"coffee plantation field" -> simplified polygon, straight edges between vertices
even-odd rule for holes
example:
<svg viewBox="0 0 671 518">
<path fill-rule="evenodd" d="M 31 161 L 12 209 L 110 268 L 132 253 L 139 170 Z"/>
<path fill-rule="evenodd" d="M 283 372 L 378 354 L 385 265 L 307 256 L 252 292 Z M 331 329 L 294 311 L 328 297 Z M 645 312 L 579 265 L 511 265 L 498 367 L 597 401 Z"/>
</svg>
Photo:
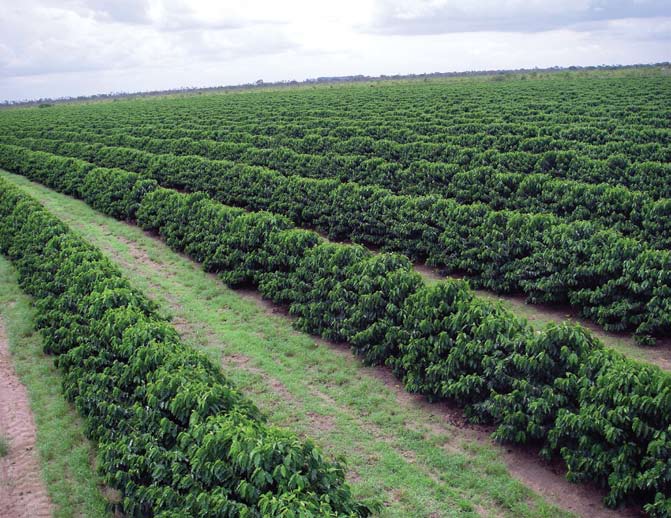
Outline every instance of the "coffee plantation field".
<svg viewBox="0 0 671 518">
<path fill-rule="evenodd" d="M 150 232 L 234 289 L 253 289 L 292 317 L 296 330 L 347 345 L 365 365 L 391 370 L 406 391 L 459 406 L 468 422 L 489 426 L 496 441 L 537 449 L 543 459 L 560 459 L 569 480 L 602 488 L 606 507 L 639 506 L 650 516 L 671 517 L 671 377 L 667 371 L 612 350 L 579 325 L 565 321 L 536 329 L 513 311 L 473 293 L 471 287 L 525 296 L 528 303 L 571 308 L 604 330 L 633 336 L 640 347 L 667 347 L 671 332 L 671 76 L 666 68 L 614 73 L 564 73 L 455 80 L 403 81 L 276 89 L 0 110 L 0 168 L 84 201 L 95 210 Z M 0 251 L 16 264 L 22 287 L 35 298 L 45 346 L 63 372 L 65 394 L 85 419 L 87 434 L 97 444 L 104 481 L 122 494 L 120 508 L 130 516 L 365 516 L 384 511 L 377 501 L 355 497 L 345 479 L 346 466 L 328 458 L 312 442 L 266 422 L 262 413 L 207 360 L 186 347 L 152 302 L 128 283 L 118 269 L 6 178 L 0 181 Z M 424 262 L 450 278 L 429 284 L 414 267 Z"/>
<path fill-rule="evenodd" d="M 124 169 L 158 181 L 161 186 L 207 192 L 222 203 L 284 215 L 299 226 L 313 227 L 334 239 L 349 239 L 426 261 L 442 269 L 467 275 L 472 284 L 501 292 L 524 292 L 531 302 L 569 303 L 607 329 L 634 331 L 646 343 L 671 332 L 668 289 L 669 247 L 671 240 L 671 164 L 668 77 L 580 78 L 572 76 L 533 81 L 492 81 L 339 87 L 125 102 L 72 107 L 6 111 L 0 122 L 3 143 L 83 160 L 97 167 Z"/>
</svg>

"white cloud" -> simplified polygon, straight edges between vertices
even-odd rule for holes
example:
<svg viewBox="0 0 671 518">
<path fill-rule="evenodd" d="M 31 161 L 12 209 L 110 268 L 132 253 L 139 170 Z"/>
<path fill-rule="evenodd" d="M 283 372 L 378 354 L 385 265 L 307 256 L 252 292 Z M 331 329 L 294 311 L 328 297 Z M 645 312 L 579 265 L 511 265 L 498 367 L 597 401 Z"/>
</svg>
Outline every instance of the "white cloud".
<svg viewBox="0 0 671 518">
<path fill-rule="evenodd" d="M 227 84 L 264 80 L 299 79 L 328 75 L 416 73 L 437 71 L 669 61 L 670 2 L 657 0 L 472 0 L 468 2 L 441 0 L 342 0 L 337 2 L 249 0 L 245 2 L 220 2 L 213 0 L 49 0 L 0 0 L 7 3 L 0 17 L 0 99 L 14 99 Z"/>
<path fill-rule="evenodd" d="M 169 15 L 164 4 L 161 11 L 152 7 L 149 22 L 145 23 L 132 12 L 134 19 L 133 23 L 122 22 L 128 15 L 119 6 L 115 12 L 104 10 L 93 13 L 94 5 L 108 3 L 90 1 L 66 3 L 59 7 L 33 2 L 27 18 L 25 9 L 9 9 L 0 21 L 0 34 L 4 34 L 0 46 L 0 76 L 5 77 L 43 74 L 136 68 L 140 70 L 157 66 L 174 67 L 203 60 L 226 60 L 241 56 L 282 52 L 296 45 L 284 32 L 271 25 L 259 30 L 259 24 L 249 24 L 238 18 L 234 23 L 232 17 L 207 18 L 204 13 L 194 11 L 185 4 L 172 1 Z"/>
</svg>

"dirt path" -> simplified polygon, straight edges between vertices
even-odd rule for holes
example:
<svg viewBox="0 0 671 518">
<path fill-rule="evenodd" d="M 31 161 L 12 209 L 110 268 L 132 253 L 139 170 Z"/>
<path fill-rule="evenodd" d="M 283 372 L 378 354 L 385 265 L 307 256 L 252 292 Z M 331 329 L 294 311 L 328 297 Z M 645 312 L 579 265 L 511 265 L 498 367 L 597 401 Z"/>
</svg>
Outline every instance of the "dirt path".
<svg viewBox="0 0 671 518">
<path fill-rule="evenodd" d="M 19 380 L 14 369 L 9 350 L 8 342 L 3 322 L 0 319 L 0 433 L 9 443 L 8 455 L 0 458 L 0 516 L 4 518 L 33 518 L 48 517 L 52 515 L 53 507 L 41 476 L 41 471 L 35 450 L 36 430 L 25 386 Z"/>
<path fill-rule="evenodd" d="M 634 518 L 644 516 L 640 509 L 632 507 L 613 510 L 605 507 L 601 500 L 605 494 L 604 490 L 584 484 L 573 484 L 565 478 L 566 471 L 560 459 L 550 463 L 543 461 L 535 450 L 525 447 L 494 444 L 499 450 L 502 458 L 512 476 L 556 506 L 585 518 Z M 473 425 L 465 421 L 462 410 L 446 402 L 431 403 L 421 396 L 409 394 L 398 386 L 392 373 L 383 371 L 380 375 L 390 388 L 394 387 L 399 404 L 411 404 L 419 406 L 429 413 L 438 417 L 439 423 L 430 431 L 434 434 L 441 431 L 446 434 L 449 429 L 457 428 L 459 440 L 477 440 L 482 443 L 492 444 L 491 433 L 495 430 L 491 427 Z"/>
</svg>

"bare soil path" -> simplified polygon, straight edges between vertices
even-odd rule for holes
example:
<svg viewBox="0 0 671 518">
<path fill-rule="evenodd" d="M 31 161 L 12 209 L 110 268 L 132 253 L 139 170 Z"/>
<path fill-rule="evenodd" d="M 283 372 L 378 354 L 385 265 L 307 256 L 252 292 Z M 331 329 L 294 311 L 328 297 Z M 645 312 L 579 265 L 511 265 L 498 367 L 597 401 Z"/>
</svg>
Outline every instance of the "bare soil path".
<svg viewBox="0 0 671 518">
<path fill-rule="evenodd" d="M 3 322 L 0 319 L 0 435 L 7 441 L 9 448 L 6 456 L 0 458 L 0 517 L 5 518 L 33 518 L 50 517 L 54 510 L 41 475 L 41 471 L 35 447 L 36 429 L 25 386 L 21 383 L 15 371 L 9 350 L 8 342 Z"/>
</svg>

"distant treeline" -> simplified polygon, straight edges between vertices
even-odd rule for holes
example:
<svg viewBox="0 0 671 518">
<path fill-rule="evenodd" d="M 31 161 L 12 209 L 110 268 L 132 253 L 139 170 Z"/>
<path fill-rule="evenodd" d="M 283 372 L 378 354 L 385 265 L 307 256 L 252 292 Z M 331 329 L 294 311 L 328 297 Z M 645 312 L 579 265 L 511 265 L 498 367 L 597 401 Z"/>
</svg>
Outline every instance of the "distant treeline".
<svg viewBox="0 0 671 518">
<path fill-rule="evenodd" d="M 418 74 L 404 74 L 371 76 L 365 75 L 331 76 L 308 78 L 302 81 L 292 80 L 284 80 L 273 82 L 266 82 L 260 79 L 252 83 L 233 85 L 221 85 L 209 87 L 185 87 L 163 90 L 157 90 L 138 92 L 112 92 L 85 96 L 30 99 L 9 101 L 5 100 L 0 103 L 0 108 L 20 106 L 35 106 L 46 108 L 58 103 L 66 103 L 87 101 L 106 100 L 159 96 L 188 93 L 211 93 L 221 91 L 231 91 L 257 88 L 302 86 L 306 85 L 351 82 L 363 82 L 397 80 L 428 79 L 482 76 L 498 76 L 502 79 L 514 74 L 527 74 L 534 75 L 559 72 L 592 71 L 608 71 L 626 69 L 647 69 L 661 67 L 669 67 L 671 63 L 667 62 L 650 64 L 580 66 L 523 69 L 481 70 L 454 72 L 437 72 Z"/>
</svg>

